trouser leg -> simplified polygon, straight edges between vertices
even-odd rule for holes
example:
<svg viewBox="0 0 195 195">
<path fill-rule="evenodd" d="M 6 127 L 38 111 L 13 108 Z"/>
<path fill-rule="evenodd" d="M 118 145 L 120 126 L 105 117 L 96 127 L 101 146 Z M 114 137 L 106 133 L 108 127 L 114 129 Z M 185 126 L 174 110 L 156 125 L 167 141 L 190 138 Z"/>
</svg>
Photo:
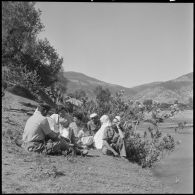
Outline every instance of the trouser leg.
<svg viewBox="0 0 195 195">
<path fill-rule="evenodd" d="M 105 155 L 113 155 L 113 152 L 106 147 L 103 147 L 102 149 L 102 153 Z"/>
<path fill-rule="evenodd" d="M 117 143 L 117 147 L 119 151 L 121 157 L 126 157 L 126 150 L 125 143 L 123 139 L 119 138 Z"/>
<path fill-rule="evenodd" d="M 63 150 L 64 151 L 65 151 L 69 149 L 68 143 L 63 140 L 59 140 L 61 141 L 57 141 L 55 142 L 51 141 L 47 143 L 46 142 L 45 148 L 46 146 L 46 154 L 53 154 L 53 155 L 57 154 L 61 154 Z"/>
</svg>

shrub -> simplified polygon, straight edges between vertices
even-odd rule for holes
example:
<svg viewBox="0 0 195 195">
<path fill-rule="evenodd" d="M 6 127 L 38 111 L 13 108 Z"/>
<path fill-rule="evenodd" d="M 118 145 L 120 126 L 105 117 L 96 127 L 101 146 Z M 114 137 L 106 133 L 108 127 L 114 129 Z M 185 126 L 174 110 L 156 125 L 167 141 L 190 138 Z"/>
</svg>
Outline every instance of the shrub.
<svg viewBox="0 0 195 195">
<path fill-rule="evenodd" d="M 126 146 L 127 156 L 130 161 L 135 162 L 142 166 L 143 168 L 147 167 L 151 167 L 155 162 L 161 159 L 164 153 L 165 152 L 169 152 L 174 150 L 175 146 L 175 142 L 172 136 L 168 134 L 169 135 L 162 136 L 162 134 L 157 131 L 151 140 L 145 138 L 141 138 L 139 134 L 135 133 L 132 133 L 127 136 L 125 140 Z"/>
</svg>

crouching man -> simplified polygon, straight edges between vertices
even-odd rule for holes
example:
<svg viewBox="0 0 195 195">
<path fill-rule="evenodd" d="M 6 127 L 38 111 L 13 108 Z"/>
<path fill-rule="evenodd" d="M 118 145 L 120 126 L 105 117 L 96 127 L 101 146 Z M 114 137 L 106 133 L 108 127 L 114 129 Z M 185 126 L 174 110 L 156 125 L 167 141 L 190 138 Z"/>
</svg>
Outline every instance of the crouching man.
<svg viewBox="0 0 195 195">
<path fill-rule="evenodd" d="M 124 137 L 123 133 L 120 128 L 116 123 L 117 122 L 113 121 L 111 126 L 106 127 L 104 131 L 103 137 L 103 141 L 102 152 L 103 154 L 110 155 L 119 156 L 125 159 L 126 159 L 126 150 L 124 141 Z"/>
<path fill-rule="evenodd" d="M 62 154 L 63 152 L 64 151 L 71 150 L 71 145 L 64 139 L 60 135 L 60 134 L 55 132 L 51 130 L 47 119 L 46 116 L 50 108 L 48 105 L 42 104 L 38 106 L 37 112 L 34 113 L 27 121 L 24 129 L 22 141 L 23 139 L 23 142 L 22 147 L 26 150 L 30 152 L 35 152 L 49 154 L 53 155 L 58 154 Z"/>
</svg>

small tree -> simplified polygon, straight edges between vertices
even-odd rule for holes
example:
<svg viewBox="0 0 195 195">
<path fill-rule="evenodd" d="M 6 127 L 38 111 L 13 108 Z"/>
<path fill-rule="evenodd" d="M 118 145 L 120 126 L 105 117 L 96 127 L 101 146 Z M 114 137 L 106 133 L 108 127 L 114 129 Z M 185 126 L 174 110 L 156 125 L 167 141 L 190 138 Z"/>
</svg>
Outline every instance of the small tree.
<svg viewBox="0 0 195 195">
<path fill-rule="evenodd" d="M 153 100 L 152 99 L 148 99 L 143 101 L 143 105 L 145 106 L 148 111 L 151 111 L 153 103 Z"/>
<path fill-rule="evenodd" d="M 95 88 L 94 92 L 96 95 L 96 100 L 98 108 L 98 112 L 99 116 L 102 116 L 104 114 L 108 114 L 110 109 L 111 93 L 109 90 L 110 89 L 105 88 L 107 89 L 104 89 L 100 86 L 99 86 Z"/>
<path fill-rule="evenodd" d="M 69 96 L 73 98 L 75 98 L 81 100 L 87 100 L 88 98 L 86 92 L 84 90 L 80 89 L 81 90 L 77 90 L 71 93 L 67 94 Z"/>
<path fill-rule="evenodd" d="M 36 36 L 44 27 L 40 20 L 40 16 L 41 12 L 36 10 L 34 6 L 35 4 L 36 3 L 28 2 L 7 1 L 3 1 L 2 4 L 2 61 L 2 65 L 5 66 L 14 67 L 19 66 L 17 65 L 21 63 L 21 57 L 26 51 L 27 46 L 32 44 L 35 40 Z"/>
</svg>

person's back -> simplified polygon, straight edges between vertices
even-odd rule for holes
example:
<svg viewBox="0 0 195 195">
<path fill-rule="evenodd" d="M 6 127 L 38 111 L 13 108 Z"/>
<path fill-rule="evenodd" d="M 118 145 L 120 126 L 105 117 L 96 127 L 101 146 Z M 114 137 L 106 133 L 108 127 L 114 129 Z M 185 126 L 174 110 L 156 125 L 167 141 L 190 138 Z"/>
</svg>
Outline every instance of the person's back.
<svg viewBox="0 0 195 195">
<path fill-rule="evenodd" d="M 31 116 L 27 121 L 24 129 L 23 137 L 23 141 L 25 142 L 40 141 L 44 141 L 45 139 L 45 134 L 42 128 L 41 127 L 41 122 L 43 126 L 44 124 L 42 123 L 44 123 L 46 119 L 43 115 L 42 116 L 40 112 L 37 112 Z"/>
</svg>

